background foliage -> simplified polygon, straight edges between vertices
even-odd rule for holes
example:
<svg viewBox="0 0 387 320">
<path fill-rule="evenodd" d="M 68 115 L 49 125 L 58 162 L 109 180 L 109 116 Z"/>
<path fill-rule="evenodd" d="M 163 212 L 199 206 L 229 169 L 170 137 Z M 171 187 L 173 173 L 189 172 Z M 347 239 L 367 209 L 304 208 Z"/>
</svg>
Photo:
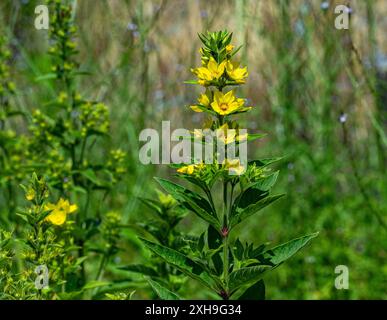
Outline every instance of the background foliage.
<svg viewBox="0 0 387 320">
<path fill-rule="evenodd" d="M 81 195 L 76 196 L 81 209 L 88 203 L 90 223 L 98 224 L 108 212 L 117 211 L 122 217 L 122 224 L 129 227 L 150 213 L 139 197 L 154 197 L 151 186 L 157 188 L 152 176 L 171 176 L 167 166 L 144 166 L 138 160 L 138 134 L 144 128 L 161 128 L 161 120 L 170 120 L 173 127 L 195 128 L 202 120 L 201 115 L 195 116 L 183 109 L 196 100 L 199 90 L 182 82 L 191 78 L 189 68 L 198 64 L 199 41 L 196 34 L 208 30 L 228 29 L 234 32 L 234 40 L 244 45 L 240 52 L 243 65 L 248 65 L 250 77 L 243 89 L 256 107 L 249 115 L 239 120 L 250 130 L 269 134 L 266 138 L 250 145 L 251 158 L 286 154 L 285 159 L 277 166 L 281 171 L 274 191 L 288 195 L 265 210 L 265 214 L 239 229 L 243 238 L 253 239 L 256 244 L 268 241 L 275 243 L 319 230 L 320 234 L 309 247 L 265 279 L 269 289 L 266 294 L 268 299 L 379 299 L 387 297 L 385 291 L 387 271 L 385 246 L 386 242 L 387 179 L 386 174 L 387 51 L 385 30 L 387 5 L 383 0 L 349 1 L 352 8 L 350 30 L 335 30 L 333 7 L 341 1 L 300 0 L 258 1 L 196 1 L 192 0 L 136 1 L 123 0 L 99 1 L 70 1 L 75 7 L 74 19 L 78 29 L 77 42 L 79 69 L 93 75 L 77 77 L 77 89 L 85 100 L 102 101 L 110 110 L 110 136 L 101 139 L 93 148 L 94 160 L 103 159 L 109 146 L 122 149 L 126 155 L 125 173 L 119 172 L 121 180 L 105 197 L 103 189 L 90 192 L 89 200 Z M 46 53 L 49 47 L 48 32 L 34 29 L 34 8 L 40 1 L 2 1 L 0 5 L 1 28 L 10 41 L 10 79 L 16 85 L 9 102 L 23 117 L 14 116 L 6 125 L 20 135 L 25 135 L 32 120 L 33 109 L 52 114 L 52 106 L 47 102 L 57 99 L 61 90 L 56 81 L 43 77 L 52 71 L 52 57 Z M 98 274 L 98 280 L 120 280 L 120 286 L 130 291 L 136 290 L 134 298 L 150 298 L 153 294 L 146 281 L 135 273 L 117 269 L 118 265 L 147 261 L 149 254 L 135 237 L 139 232 L 124 227 L 118 240 L 114 234 L 114 243 L 121 249 L 106 263 L 106 270 L 101 274 L 98 269 L 101 264 L 97 253 L 85 262 L 85 273 Z M 12 186 L 12 192 L 2 183 L 0 193 L 0 212 L 2 227 L 8 229 L 22 223 L 9 213 L 24 205 L 23 192 L 17 184 L 28 182 L 30 176 L 22 174 L 25 162 L 6 173 Z M 338 291 L 334 286 L 334 268 L 340 264 L 348 265 L 350 273 L 350 289 Z M 202 227 L 195 218 L 187 217 L 178 226 L 187 233 Z M 184 295 L 196 298 L 208 296 L 190 283 Z M 24 154 L 23 143 L 14 147 L 13 155 L 28 160 L 32 155 Z M 84 178 L 95 183 L 95 177 L 88 174 Z M 41 145 L 36 145 L 35 154 L 41 152 Z M 98 290 L 100 294 L 110 290 L 106 287 Z M 113 236 L 105 233 L 108 243 Z M 62 163 L 59 157 L 53 164 Z"/>
</svg>

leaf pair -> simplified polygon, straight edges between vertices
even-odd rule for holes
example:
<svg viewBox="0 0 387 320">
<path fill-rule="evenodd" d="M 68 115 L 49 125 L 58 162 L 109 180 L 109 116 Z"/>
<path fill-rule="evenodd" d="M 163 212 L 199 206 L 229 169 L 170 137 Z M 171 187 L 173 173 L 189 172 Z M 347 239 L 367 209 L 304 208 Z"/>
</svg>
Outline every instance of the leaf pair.
<svg viewBox="0 0 387 320">
<path fill-rule="evenodd" d="M 298 252 L 302 248 L 312 239 L 316 237 L 319 233 L 314 233 L 309 235 L 294 239 L 288 242 L 261 253 L 271 264 L 264 264 L 240 268 L 231 272 L 229 276 L 228 282 L 230 297 L 242 289 L 246 292 L 239 297 L 243 299 L 251 298 L 251 293 L 259 291 L 262 295 L 262 287 L 263 283 L 260 283 L 256 289 L 257 282 L 261 280 L 265 272 L 275 268 Z M 188 276 L 200 282 L 209 289 L 218 293 L 223 289 L 220 281 L 218 277 L 208 273 L 205 267 L 189 258 L 183 254 L 177 251 L 143 239 L 141 239 L 145 246 L 154 253 L 162 258 L 168 263 L 175 267 Z M 161 298 L 170 299 L 178 298 L 173 292 L 164 291 L 169 289 L 164 288 L 153 281 L 151 285 Z M 148 273 L 149 276 L 154 273 Z"/>
<path fill-rule="evenodd" d="M 198 194 L 182 186 L 161 178 L 156 178 L 160 185 L 177 200 L 181 201 L 182 205 L 193 212 L 214 227 L 215 229 L 220 230 L 220 223 L 213 208 L 209 202 L 204 198 Z"/>
</svg>

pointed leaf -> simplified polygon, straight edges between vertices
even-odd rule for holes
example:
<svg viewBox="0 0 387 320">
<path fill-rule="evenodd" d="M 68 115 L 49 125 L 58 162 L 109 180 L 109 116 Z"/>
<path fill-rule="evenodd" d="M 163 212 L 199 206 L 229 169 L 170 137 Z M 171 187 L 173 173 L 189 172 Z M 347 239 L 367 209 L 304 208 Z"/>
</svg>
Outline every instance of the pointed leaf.
<svg viewBox="0 0 387 320">
<path fill-rule="evenodd" d="M 244 220 L 272 203 L 280 198 L 284 196 L 284 194 L 278 194 L 280 195 L 268 196 L 253 204 L 248 206 L 247 207 L 243 209 L 239 208 L 239 207 L 234 210 L 233 210 L 230 221 L 230 226 L 233 227 L 235 226 Z"/>
<path fill-rule="evenodd" d="M 249 164 L 254 164 L 260 167 L 264 167 L 279 161 L 283 159 L 283 157 L 276 157 L 274 158 L 270 158 L 255 160 L 249 161 Z"/>
<path fill-rule="evenodd" d="M 133 265 L 121 266 L 117 268 L 121 270 L 137 273 L 140 273 L 147 276 L 156 277 L 158 276 L 157 272 L 154 269 L 144 265 L 140 264 L 131 264 Z"/>
<path fill-rule="evenodd" d="M 220 224 L 213 209 L 208 201 L 204 198 L 198 194 L 170 181 L 160 178 L 156 178 L 160 185 L 177 200 L 182 202 L 185 207 L 195 213 L 201 218 L 211 224 L 215 229 L 219 229 Z"/>
<path fill-rule="evenodd" d="M 237 299 L 239 300 L 265 300 L 265 285 L 263 280 L 262 279 L 260 280 L 250 287 Z"/>
<path fill-rule="evenodd" d="M 207 287 L 213 290 L 219 286 L 216 280 L 208 274 L 206 270 L 199 264 L 195 262 L 186 256 L 179 252 L 170 248 L 154 243 L 144 239 L 140 238 L 144 245 L 148 248 L 154 253 L 162 258 L 168 263 L 175 267 L 187 275 L 196 280 L 197 280 Z"/>
<path fill-rule="evenodd" d="M 257 266 L 245 267 L 232 272 L 230 275 L 229 280 L 229 284 L 230 292 L 233 292 L 241 287 L 250 283 L 253 283 L 261 279 L 263 273 L 273 267 L 265 265 L 259 265 L 261 266 Z"/>
<path fill-rule="evenodd" d="M 154 280 L 148 279 L 147 280 L 152 288 L 161 300 L 181 300 L 181 298 L 176 294 L 172 292 Z"/>
<path fill-rule="evenodd" d="M 275 247 L 265 252 L 263 256 L 269 257 L 270 262 L 276 265 L 280 264 L 291 257 L 307 244 L 310 240 L 316 237 L 319 233 L 318 232 L 298 238 L 292 240 L 288 242 Z"/>
<path fill-rule="evenodd" d="M 158 216 L 161 217 L 162 211 L 162 210 L 159 203 L 156 201 L 151 199 L 139 197 L 138 199 L 149 208 L 153 210 L 153 212 L 157 213 Z"/>
</svg>

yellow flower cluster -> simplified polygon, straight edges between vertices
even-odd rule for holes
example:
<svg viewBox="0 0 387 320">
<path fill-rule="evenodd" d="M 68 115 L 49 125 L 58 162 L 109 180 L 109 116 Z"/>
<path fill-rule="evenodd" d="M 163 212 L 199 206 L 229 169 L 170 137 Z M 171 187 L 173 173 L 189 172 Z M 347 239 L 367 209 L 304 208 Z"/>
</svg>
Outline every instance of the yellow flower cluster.
<svg viewBox="0 0 387 320">
<path fill-rule="evenodd" d="M 232 59 L 236 52 L 234 45 L 230 44 L 231 38 L 231 34 L 224 32 L 219 32 L 206 35 L 201 35 L 200 38 L 204 45 L 200 50 L 202 66 L 190 69 L 197 77 L 197 81 L 192 82 L 205 87 L 206 91 L 200 95 L 195 105 L 189 107 L 196 112 L 206 112 L 216 117 L 216 120 L 211 122 L 209 129 L 216 130 L 216 138 L 225 144 L 238 143 L 248 140 L 247 134 L 239 134 L 238 126 L 226 117 L 243 112 L 249 111 L 251 107 L 245 107 L 245 100 L 237 97 L 234 90 L 223 90 L 229 86 L 237 86 L 245 83 L 248 76 L 248 72 L 246 67 L 241 67 L 239 63 Z M 239 159 L 228 159 L 219 165 L 221 170 L 227 170 L 233 174 L 240 175 L 244 173 L 246 169 L 241 163 Z M 205 164 L 187 164 L 176 171 L 181 174 L 191 175 L 204 172 L 202 168 Z M 195 137 L 203 137 L 203 132 L 195 130 L 194 133 Z"/>
<path fill-rule="evenodd" d="M 246 67 L 242 68 L 239 67 L 239 63 L 229 60 L 225 60 L 219 63 L 215 61 L 215 60 L 212 56 L 207 64 L 198 68 L 190 69 L 198 78 L 198 82 L 200 85 L 207 86 L 214 84 L 215 81 L 220 79 L 223 76 L 228 80 L 237 84 L 243 84 L 248 75 L 247 69 Z"/>
<path fill-rule="evenodd" d="M 230 60 L 226 57 L 223 61 L 218 62 L 211 56 L 207 63 L 202 55 L 202 60 L 203 66 L 191 70 L 198 78 L 197 83 L 207 88 L 210 86 L 214 86 L 218 89 L 213 91 L 207 89 L 205 94 L 201 94 L 196 105 L 191 106 L 191 109 L 196 112 L 211 111 L 219 115 L 224 116 L 239 112 L 249 111 L 250 107 L 244 107 L 245 100 L 236 97 L 233 90 L 223 93 L 222 88 L 228 85 L 239 85 L 244 83 L 248 75 L 247 68 L 241 68 L 239 63 Z M 235 47 L 230 44 L 226 46 L 226 52 L 231 52 Z M 204 55 L 203 54 L 203 50 L 199 51 Z"/>
</svg>

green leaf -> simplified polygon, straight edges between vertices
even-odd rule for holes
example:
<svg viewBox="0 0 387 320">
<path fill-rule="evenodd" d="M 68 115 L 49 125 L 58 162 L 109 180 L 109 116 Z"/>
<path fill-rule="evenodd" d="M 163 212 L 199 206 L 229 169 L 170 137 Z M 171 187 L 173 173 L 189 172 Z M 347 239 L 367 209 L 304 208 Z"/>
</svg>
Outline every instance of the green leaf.
<svg viewBox="0 0 387 320">
<path fill-rule="evenodd" d="M 36 83 L 37 82 L 51 79 L 56 79 L 57 77 L 58 76 L 54 73 L 49 73 L 35 78 Z"/>
<path fill-rule="evenodd" d="M 295 254 L 302 248 L 312 239 L 316 237 L 319 233 L 317 232 L 312 234 L 297 238 L 268 250 L 263 254 L 266 259 L 267 257 L 269 261 L 275 265 L 279 265 L 280 264 L 291 257 Z"/>
<path fill-rule="evenodd" d="M 219 248 L 222 244 L 222 238 L 219 232 L 210 225 L 208 228 L 207 235 L 207 240 L 209 249 L 215 250 Z M 221 256 L 219 252 L 215 252 L 211 258 L 215 269 L 218 275 L 222 274 L 223 266 L 223 262 L 221 258 Z"/>
<path fill-rule="evenodd" d="M 177 200 L 182 202 L 185 207 L 195 213 L 201 218 L 210 224 L 216 229 L 220 229 L 220 224 L 213 209 L 208 201 L 204 198 L 198 194 L 170 181 L 160 178 L 156 178 L 160 185 Z"/>
<path fill-rule="evenodd" d="M 150 199 L 139 197 L 138 199 L 149 208 L 154 212 L 157 213 L 157 214 L 160 218 L 162 214 L 162 209 L 160 205 L 157 201 Z"/>
<path fill-rule="evenodd" d="M 107 286 L 111 284 L 110 282 L 102 281 L 90 281 L 82 287 L 82 291 L 87 290 L 88 290 L 104 286 Z"/>
<path fill-rule="evenodd" d="M 273 173 L 261 179 L 260 179 L 251 186 L 251 188 L 257 189 L 261 191 L 269 191 L 275 183 L 278 177 L 279 173 L 279 171 L 277 171 Z"/>
<path fill-rule="evenodd" d="M 236 212 L 238 208 L 243 209 L 252 204 L 256 203 L 268 195 L 271 188 L 275 183 L 278 177 L 279 171 L 277 171 L 265 177 L 260 179 L 249 186 L 247 186 L 245 190 L 235 199 L 232 210 Z"/>
<path fill-rule="evenodd" d="M 269 195 L 269 191 L 276 181 L 278 176 L 279 171 L 278 171 L 266 177 L 262 178 L 248 186 L 246 188 L 235 200 L 232 207 L 232 211 L 237 211 L 241 209 L 244 209 L 250 205 L 256 203 L 264 198 Z"/>
<path fill-rule="evenodd" d="M 270 165 L 283 159 L 283 157 L 276 157 L 274 158 L 270 158 L 255 160 L 249 161 L 249 164 L 254 164 L 259 167 L 264 167 Z"/>
<path fill-rule="evenodd" d="M 265 285 L 263 280 L 261 279 L 253 285 L 248 288 L 238 299 L 239 300 L 265 300 Z"/>
<path fill-rule="evenodd" d="M 241 268 L 237 270 L 232 272 L 229 277 L 229 284 L 230 292 L 232 293 L 238 289 L 242 286 L 253 283 L 261 279 L 264 272 L 272 268 L 271 266 L 265 265 L 261 265 L 259 266 L 253 266 Z"/>
<path fill-rule="evenodd" d="M 268 134 L 248 134 L 247 139 L 247 141 L 253 141 L 259 139 L 260 139 L 266 136 Z"/>
<path fill-rule="evenodd" d="M 154 280 L 148 279 L 147 280 L 152 288 L 160 299 L 165 300 L 182 300 L 178 295 L 172 292 Z"/>
<path fill-rule="evenodd" d="M 257 202 L 246 207 L 246 208 L 242 209 L 238 207 L 233 210 L 231 215 L 230 222 L 230 226 L 231 228 L 235 226 L 244 220 L 272 203 L 280 198 L 284 196 L 284 194 L 278 194 L 280 195 L 269 196 L 265 197 Z"/>
<path fill-rule="evenodd" d="M 86 169 L 88 170 L 83 170 L 79 172 L 84 176 L 84 177 L 97 186 L 102 187 L 108 187 L 108 184 L 104 181 L 98 178 L 94 171 L 91 169 Z"/>
<path fill-rule="evenodd" d="M 188 80 L 183 82 L 186 84 L 198 84 L 198 81 L 196 80 Z"/>
<path fill-rule="evenodd" d="M 140 273 L 147 276 L 153 277 L 157 277 L 158 275 L 156 271 L 152 268 L 141 264 L 131 264 L 133 265 L 121 266 L 117 268 L 121 270 L 137 273 Z"/>
<path fill-rule="evenodd" d="M 148 248 L 154 253 L 162 258 L 169 264 L 175 267 L 190 277 L 200 282 L 204 285 L 212 290 L 218 289 L 219 282 L 207 273 L 207 271 L 200 265 L 181 253 L 175 250 L 160 245 L 149 241 L 142 238 L 139 239 L 144 243 L 144 245 Z"/>
</svg>

